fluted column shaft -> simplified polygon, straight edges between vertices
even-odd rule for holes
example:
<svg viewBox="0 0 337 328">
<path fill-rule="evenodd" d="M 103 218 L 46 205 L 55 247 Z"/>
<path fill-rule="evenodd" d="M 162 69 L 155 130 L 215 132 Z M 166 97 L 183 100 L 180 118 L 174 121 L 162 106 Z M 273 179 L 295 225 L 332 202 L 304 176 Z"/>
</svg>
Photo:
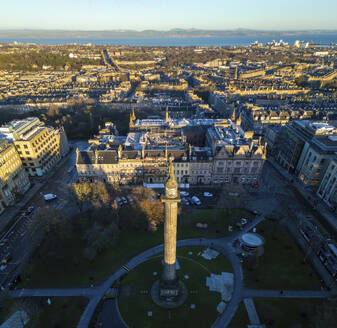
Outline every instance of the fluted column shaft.
<svg viewBox="0 0 337 328">
<path fill-rule="evenodd" d="M 163 277 L 162 277 L 165 282 L 175 281 L 176 277 L 176 251 L 177 229 L 177 200 L 165 200 L 165 212 L 164 235 L 164 262 Z"/>
</svg>

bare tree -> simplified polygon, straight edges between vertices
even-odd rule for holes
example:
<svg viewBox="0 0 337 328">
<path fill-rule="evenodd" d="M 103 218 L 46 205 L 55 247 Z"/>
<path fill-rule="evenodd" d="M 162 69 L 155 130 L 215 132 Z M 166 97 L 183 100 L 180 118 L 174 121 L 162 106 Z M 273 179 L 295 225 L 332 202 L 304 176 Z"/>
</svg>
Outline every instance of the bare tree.
<svg viewBox="0 0 337 328">
<path fill-rule="evenodd" d="M 102 182 L 97 182 L 99 183 L 92 183 L 90 187 L 91 187 L 91 191 L 92 199 L 91 199 L 93 206 L 97 208 L 109 206 L 112 200 L 111 197 L 111 193 L 109 192 L 106 184 Z"/>
<path fill-rule="evenodd" d="M 69 187 L 69 198 L 74 201 L 77 205 L 79 209 L 80 212 L 82 212 L 84 204 L 91 199 L 92 191 L 91 185 L 88 183 L 75 183 L 70 186 Z"/>
<path fill-rule="evenodd" d="M 141 187 L 137 187 L 133 190 L 132 195 L 135 200 L 135 206 L 144 214 L 147 221 L 148 229 L 152 231 L 157 230 L 159 224 L 163 222 L 164 218 L 164 207 L 161 201 L 157 198 L 155 193 L 152 189 L 148 188 Z"/>
</svg>

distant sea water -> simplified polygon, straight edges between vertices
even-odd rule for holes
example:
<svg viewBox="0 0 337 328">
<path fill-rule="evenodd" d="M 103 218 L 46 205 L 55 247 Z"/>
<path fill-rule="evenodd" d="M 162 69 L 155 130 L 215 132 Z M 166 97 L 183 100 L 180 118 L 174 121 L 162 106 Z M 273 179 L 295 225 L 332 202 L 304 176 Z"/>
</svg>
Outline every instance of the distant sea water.
<svg viewBox="0 0 337 328">
<path fill-rule="evenodd" d="M 337 34 L 330 33 L 332 34 L 309 34 L 285 36 L 273 35 L 275 36 L 237 36 L 215 37 L 201 37 L 195 38 L 187 37 L 173 38 L 169 37 L 159 38 L 144 38 L 146 37 L 131 38 L 127 37 L 123 38 L 48 38 L 32 39 L 24 38 L 12 39 L 0 38 L 0 43 L 14 43 L 12 42 L 28 43 L 47 44 L 54 45 L 75 43 L 80 44 L 106 45 L 119 46 L 247 46 L 255 41 L 265 44 L 273 40 L 279 41 L 281 39 L 291 45 L 297 40 L 324 45 L 337 44 Z"/>
</svg>

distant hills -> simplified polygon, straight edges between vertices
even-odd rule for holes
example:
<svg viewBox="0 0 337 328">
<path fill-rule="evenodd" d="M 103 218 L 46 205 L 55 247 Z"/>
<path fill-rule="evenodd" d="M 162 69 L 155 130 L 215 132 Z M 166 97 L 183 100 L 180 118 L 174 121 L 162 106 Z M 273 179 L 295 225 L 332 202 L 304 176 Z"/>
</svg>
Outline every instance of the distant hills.
<svg viewBox="0 0 337 328">
<path fill-rule="evenodd" d="M 279 31 L 257 30 L 246 29 L 224 30 L 183 29 L 175 28 L 167 31 L 153 30 L 145 30 L 141 31 L 131 30 L 102 30 L 98 31 L 68 30 L 35 30 L 31 29 L 17 30 L 0 30 L 0 38 L 17 39 L 40 39 L 61 38 L 93 39 L 126 38 L 198 38 L 240 36 L 271 36 L 280 37 L 301 35 L 326 34 L 337 34 L 337 30 L 313 30 Z"/>
</svg>

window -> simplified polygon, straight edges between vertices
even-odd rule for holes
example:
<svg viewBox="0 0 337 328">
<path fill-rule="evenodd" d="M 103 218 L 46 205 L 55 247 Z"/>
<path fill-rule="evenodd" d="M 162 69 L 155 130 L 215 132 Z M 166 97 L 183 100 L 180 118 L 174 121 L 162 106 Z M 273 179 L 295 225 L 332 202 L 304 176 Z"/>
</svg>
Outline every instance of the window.
<svg viewBox="0 0 337 328">
<path fill-rule="evenodd" d="M 23 146 L 25 147 L 23 148 L 28 149 L 28 146 L 26 145 Z"/>
</svg>

